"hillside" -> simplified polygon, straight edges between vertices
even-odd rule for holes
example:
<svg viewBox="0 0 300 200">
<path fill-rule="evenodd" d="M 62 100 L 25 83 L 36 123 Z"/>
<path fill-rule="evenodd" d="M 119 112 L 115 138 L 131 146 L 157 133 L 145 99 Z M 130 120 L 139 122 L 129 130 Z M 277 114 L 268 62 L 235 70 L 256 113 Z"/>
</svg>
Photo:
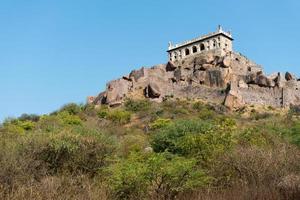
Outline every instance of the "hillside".
<svg viewBox="0 0 300 200">
<path fill-rule="evenodd" d="M 114 108 L 106 106 L 82 105 L 70 104 L 49 115 L 38 116 L 34 115 L 23 115 L 16 119 L 8 119 L 0 126 L 0 166 L 0 199 L 149 199 L 184 199 L 188 200 L 213 199 L 300 199 L 300 114 L 299 107 L 293 106 L 289 109 L 280 109 L 270 106 L 246 106 L 233 112 L 219 103 L 207 103 L 190 99 L 185 100 L 173 98 L 165 99 L 160 103 L 147 100 L 131 100 L 127 98 L 121 106 Z"/>
</svg>

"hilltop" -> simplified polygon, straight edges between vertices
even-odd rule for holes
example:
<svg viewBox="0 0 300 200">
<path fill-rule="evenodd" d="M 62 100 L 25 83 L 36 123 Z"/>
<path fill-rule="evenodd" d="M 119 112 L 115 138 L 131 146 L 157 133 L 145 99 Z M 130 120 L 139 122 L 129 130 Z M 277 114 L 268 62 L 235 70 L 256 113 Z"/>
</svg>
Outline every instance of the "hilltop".
<svg viewBox="0 0 300 200">
<path fill-rule="evenodd" d="M 300 104 L 300 81 L 292 74 L 288 72 L 284 74 L 278 72 L 267 76 L 264 72 L 262 67 L 241 54 L 231 51 L 224 52 L 217 49 L 215 50 L 206 51 L 178 60 L 170 61 L 166 64 L 161 64 L 148 68 L 144 67 L 138 70 L 135 70 L 119 79 L 109 82 L 105 91 L 94 97 L 89 97 L 88 102 L 97 105 L 105 104 L 111 106 L 121 105 L 127 98 L 136 99 L 148 99 L 152 101 L 159 102 L 172 98 L 177 99 L 188 99 L 201 100 L 206 102 L 222 104 L 231 109 L 239 109 L 245 106 L 271 106 L 276 108 L 287 107 Z"/>
</svg>

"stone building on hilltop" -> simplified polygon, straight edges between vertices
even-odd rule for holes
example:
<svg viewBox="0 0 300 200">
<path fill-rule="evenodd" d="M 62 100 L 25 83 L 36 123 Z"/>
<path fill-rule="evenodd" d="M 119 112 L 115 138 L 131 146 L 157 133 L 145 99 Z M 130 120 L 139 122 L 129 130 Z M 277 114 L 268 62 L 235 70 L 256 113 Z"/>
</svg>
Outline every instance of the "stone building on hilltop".
<svg viewBox="0 0 300 200">
<path fill-rule="evenodd" d="M 270 75 L 264 74 L 262 67 L 249 59 L 245 56 L 233 50 L 233 38 L 230 32 L 223 31 L 220 25 L 217 31 L 173 46 L 171 42 L 168 49 L 169 59 L 166 64 L 161 64 L 148 68 L 143 67 L 137 70 L 134 70 L 129 74 L 108 83 L 105 91 L 96 96 L 88 98 L 88 102 L 98 105 L 105 104 L 111 106 L 121 105 L 127 98 L 138 99 L 149 99 L 153 101 L 160 102 L 170 98 L 181 99 L 194 99 L 216 104 L 223 104 L 229 108 L 234 109 L 239 109 L 248 105 L 254 105 L 278 107 L 287 107 L 295 105 L 300 105 L 300 80 L 294 75 L 288 72 L 284 74 L 278 72 Z"/>
<path fill-rule="evenodd" d="M 212 33 L 207 34 L 191 40 L 186 41 L 182 43 L 177 44 L 173 45 L 170 41 L 168 49 L 169 59 L 171 61 L 183 60 L 181 59 L 212 50 L 219 50 L 224 54 L 227 52 L 233 51 L 233 47 L 232 43 L 233 39 L 231 33 L 229 32 L 224 31 L 220 25 L 219 24 L 217 31 Z"/>
</svg>

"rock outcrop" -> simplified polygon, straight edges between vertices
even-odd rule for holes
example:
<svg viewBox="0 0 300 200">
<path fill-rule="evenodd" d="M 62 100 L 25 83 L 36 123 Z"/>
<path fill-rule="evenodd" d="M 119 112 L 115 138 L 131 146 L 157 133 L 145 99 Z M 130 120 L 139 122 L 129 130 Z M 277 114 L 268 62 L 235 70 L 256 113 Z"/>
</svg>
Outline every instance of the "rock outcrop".
<svg viewBox="0 0 300 200">
<path fill-rule="evenodd" d="M 233 109 L 242 107 L 246 105 L 264 105 L 276 107 L 284 107 L 300 104 L 300 82 L 295 76 L 288 72 L 284 74 L 276 73 L 269 76 L 265 75 L 261 67 L 240 54 L 234 52 L 222 53 L 216 50 L 212 50 L 174 62 L 169 61 L 167 64 L 162 64 L 149 68 L 143 68 L 133 71 L 128 75 L 108 83 L 106 90 L 95 97 L 90 97 L 88 102 L 96 104 L 106 104 L 110 106 L 116 106 L 122 104 L 126 98 L 140 99 L 147 98 L 159 102 L 171 97 L 178 98 L 200 99 L 211 102 L 218 103 L 222 103 L 228 107 Z"/>
</svg>

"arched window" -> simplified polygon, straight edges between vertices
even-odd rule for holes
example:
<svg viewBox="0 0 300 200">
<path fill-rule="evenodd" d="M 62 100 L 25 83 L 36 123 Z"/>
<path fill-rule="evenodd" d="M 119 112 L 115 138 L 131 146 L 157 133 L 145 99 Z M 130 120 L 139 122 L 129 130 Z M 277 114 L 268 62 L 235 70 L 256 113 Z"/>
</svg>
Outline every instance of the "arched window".
<svg viewBox="0 0 300 200">
<path fill-rule="evenodd" d="M 217 41 L 215 40 L 213 40 L 213 48 L 217 48 Z"/>
<path fill-rule="evenodd" d="M 186 56 L 190 54 L 190 50 L 189 49 L 185 49 L 185 54 Z"/>
<path fill-rule="evenodd" d="M 196 53 L 197 51 L 197 47 L 195 46 L 194 45 L 192 49 L 193 53 Z"/>
<path fill-rule="evenodd" d="M 201 51 L 205 50 L 205 45 L 203 44 L 200 45 L 200 49 Z"/>
</svg>

